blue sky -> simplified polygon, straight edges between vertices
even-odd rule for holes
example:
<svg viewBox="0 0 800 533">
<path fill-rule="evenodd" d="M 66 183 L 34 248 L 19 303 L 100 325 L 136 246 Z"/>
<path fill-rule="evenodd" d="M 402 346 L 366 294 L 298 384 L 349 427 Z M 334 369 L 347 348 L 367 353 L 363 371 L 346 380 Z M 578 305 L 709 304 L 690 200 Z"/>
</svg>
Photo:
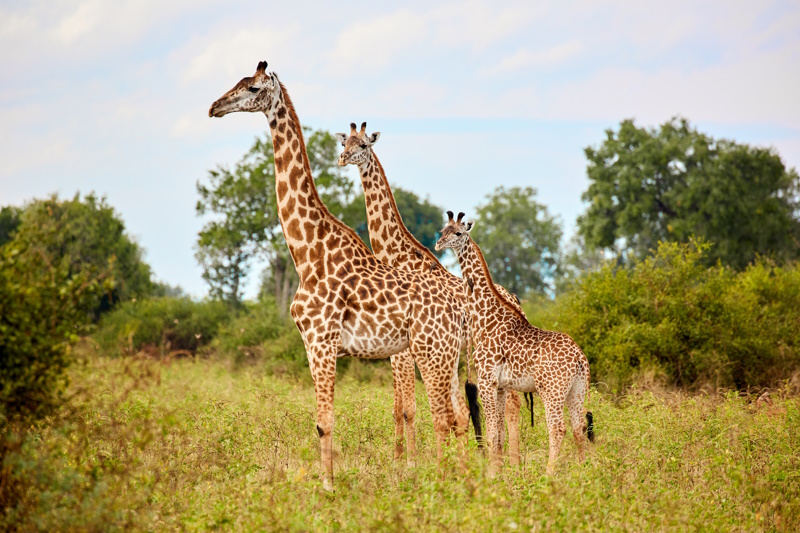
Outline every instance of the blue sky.
<svg viewBox="0 0 800 533">
<path fill-rule="evenodd" d="M 679 113 L 709 135 L 775 148 L 788 166 L 800 168 L 800 6 L 797 2 L 607 1 L 549 2 L 328 2 L 116 1 L 5 1 L 0 4 L 0 204 L 17 204 L 55 192 L 64 196 L 94 191 L 108 198 L 125 220 L 129 232 L 143 247 L 157 277 L 199 296 L 206 292 L 192 247 L 202 222 L 194 213 L 196 181 L 218 164 L 233 164 L 267 126 L 264 116 L 239 114 L 212 120 L 207 115 L 208 105 L 264 59 L 278 72 L 293 98 L 302 122 L 312 127 L 346 132 L 349 123 L 367 121 L 369 130 L 383 133 L 375 148 L 391 180 L 448 209 L 470 212 L 497 185 L 531 185 L 571 235 L 587 184 L 583 148 L 601 143 L 605 130 L 630 117 L 640 125 L 655 126 Z"/>
</svg>

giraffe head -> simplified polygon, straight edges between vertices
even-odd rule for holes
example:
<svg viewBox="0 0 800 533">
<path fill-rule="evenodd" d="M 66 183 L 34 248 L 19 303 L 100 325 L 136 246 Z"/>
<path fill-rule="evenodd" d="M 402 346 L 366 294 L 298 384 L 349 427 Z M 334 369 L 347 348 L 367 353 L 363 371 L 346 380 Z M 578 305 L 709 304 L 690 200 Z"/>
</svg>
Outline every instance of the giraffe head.
<svg viewBox="0 0 800 533">
<path fill-rule="evenodd" d="M 269 109 L 281 90 L 277 76 L 273 73 L 266 73 L 267 61 L 262 61 L 258 63 L 256 72 L 253 76 L 244 78 L 211 105 L 209 112 L 209 117 L 220 117 L 233 112 L 265 112 Z"/>
<path fill-rule="evenodd" d="M 341 143 L 344 149 L 338 160 L 338 165 L 343 166 L 350 164 L 359 165 L 368 159 L 371 150 L 371 146 L 377 142 L 380 136 L 380 132 L 375 132 L 370 135 L 366 135 L 366 122 L 362 122 L 360 131 L 357 131 L 355 122 L 350 124 L 351 130 L 350 134 L 338 133 L 336 135 L 337 140 Z"/>
<path fill-rule="evenodd" d="M 457 219 L 453 219 L 453 211 L 447 211 L 449 219 L 441 231 L 440 236 L 435 246 L 437 251 L 447 248 L 459 249 L 466 245 L 469 239 L 469 234 L 475 223 L 471 221 L 461 221 L 464 216 L 463 212 L 459 213 Z"/>
</svg>

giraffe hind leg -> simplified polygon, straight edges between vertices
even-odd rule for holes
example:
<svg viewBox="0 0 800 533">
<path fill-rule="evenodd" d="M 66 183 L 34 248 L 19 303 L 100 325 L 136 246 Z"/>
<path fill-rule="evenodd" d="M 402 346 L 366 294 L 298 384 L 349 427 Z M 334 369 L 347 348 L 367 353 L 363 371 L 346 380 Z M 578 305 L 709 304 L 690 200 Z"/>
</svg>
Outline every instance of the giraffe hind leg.
<svg viewBox="0 0 800 533">
<path fill-rule="evenodd" d="M 586 380 L 581 376 L 576 376 L 566 398 L 569 415 L 578 453 L 578 458 L 580 462 L 584 462 L 585 458 L 584 449 L 584 436 L 586 433 L 590 440 L 594 439 L 592 418 L 592 414 L 584 410 L 584 402 L 587 391 L 585 386 Z"/>
</svg>

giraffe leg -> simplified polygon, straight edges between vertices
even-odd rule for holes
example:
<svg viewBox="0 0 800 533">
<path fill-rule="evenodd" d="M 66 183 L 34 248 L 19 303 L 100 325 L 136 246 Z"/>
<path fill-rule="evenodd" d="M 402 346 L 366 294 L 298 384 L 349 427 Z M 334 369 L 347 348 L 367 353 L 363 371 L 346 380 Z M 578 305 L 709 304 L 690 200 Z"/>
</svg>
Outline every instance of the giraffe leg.
<svg viewBox="0 0 800 533">
<path fill-rule="evenodd" d="M 549 396 L 545 397 L 541 397 L 544 405 L 549 437 L 549 456 L 547 466 L 547 475 L 552 476 L 555 470 L 556 463 L 566 430 L 566 426 L 563 415 L 564 400 L 563 396 Z"/>
<path fill-rule="evenodd" d="M 497 403 L 498 435 L 497 448 L 500 455 L 503 456 L 505 448 L 505 410 L 507 393 L 505 389 L 499 390 L 497 396 Z"/>
<path fill-rule="evenodd" d="M 414 429 L 416 408 L 414 362 L 408 351 L 404 351 L 391 357 L 391 361 L 394 391 L 394 407 L 393 411 L 395 423 L 395 460 L 399 459 L 403 456 L 404 440 L 404 430 L 407 441 L 407 458 L 409 466 L 413 466 L 416 450 Z"/>
<path fill-rule="evenodd" d="M 320 439 L 323 488 L 328 491 L 333 491 L 333 451 L 332 446 L 334 415 L 333 408 L 336 361 L 335 357 L 336 349 L 326 344 L 325 346 L 312 346 L 307 349 L 308 357 L 314 383 L 317 408 L 317 429 Z"/>
<path fill-rule="evenodd" d="M 500 457 L 497 445 L 498 439 L 498 431 L 497 394 L 497 386 L 496 381 L 490 379 L 479 375 L 478 380 L 478 385 L 480 397 L 483 405 L 486 424 L 486 443 L 488 444 L 489 462 L 489 469 L 488 473 L 489 477 L 494 477 L 497 473 L 499 469 L 499 461 Z"/>
<path fill-rule="evenodd" d="M 451 400 L 453 407 L 455 420 L 454 429 L 457 438 L 464 446 L 468 443 L 469 410 L 464 397 L 461 391 L 458 375 L 458 360 L 456 360 L 454 366 L 451 381 Z"/>
<path fill-rule="evenodd" d="M 510 465 L 515 466 L 520 465 L 520 445 L 519 441 L 520 437 L 519 423 L 521 404 L 519 392 L 508 390 L 506 395 L 505 414 L 505 419 L 508 435 L 508 445 L 509 461 Z"/>
<path fill-rule="evenodd" d="M 584 446 L 584 434 L 587 428 L 585 416 L 584 402 L 588 387 L 588 376 L 578 375 L 574 381 L 567 395 L 566 402 L 568 409 L 573 433 L 578 451 L 578 458 L 581 463 L 585 461 Z"/>
<path fill-rule="evenodd" d="M 434 428 L 437 440 L 437 458 L 441 465 L 444 448 L 448 441 L 450 432 L 454 422 L 454 416 L 452 402 L 450 396 L 451 381 L 449 372 L 443 372 L 441 366 L 433 364 L 430 357 L 424 356 L 417 356 L 415 360 L 422 376 L 431 409 Z"/>
<path fill-rule="evenodd" d="M 403 405 L 403 410 L 402 414 L 405 425 L 406 440 L 407 462 L 408 466 L 414 466 L 415 462 L 416 449 L 415 428 L 416 403 L 415 390 L 415 380 L 414 361 L 410 353 L 407 351 L 401 354 L 402 399 Z"/>
</svg>

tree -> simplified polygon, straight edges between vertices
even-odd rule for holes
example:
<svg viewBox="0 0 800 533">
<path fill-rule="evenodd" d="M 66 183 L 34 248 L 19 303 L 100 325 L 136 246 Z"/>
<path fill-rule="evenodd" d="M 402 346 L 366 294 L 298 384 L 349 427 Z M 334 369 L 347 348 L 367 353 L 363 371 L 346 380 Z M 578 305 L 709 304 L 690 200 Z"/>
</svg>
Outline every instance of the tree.
<svg viewBox="0 0 800 533">
<path fill-rule="evenodd" d="M 290 296 L 296 287 L 297 278 L 293 263 L 287 249 L 279 221 L 275 193 L 275 172 L 273 147 L 269 134 L 256 138 L 253 145 L 232 170 L 221 166 L 209 172 L 208 184 L 198 182 L 197 189 L 200 196 L 196 206 L 197 215 L 215 214 L 216 219 L 206 224 L 198 236 L 196 256 L 204 271 L 203 277 L 209 283 L 212 296 L 239 305 L 242 297 L 242 283 L 249 273 L 252 262 L 258 259 L 267 261 L 266 284 L 272 287 L 281 312 L 285 312 Z M 321 197 L 334 214 L 340 214 L 353 199 L 353 183 L 336 164 L 336 139 L 328 132 L 306 130 L 307 148 L 311 169 Z"/>
<path fill-rule="evenodd" d="M 53 258 L 65 267 L 68 277 L 87 272 L 93 275 L 111 269 L 114 285 L 97 297 L 95 304 L 89 311 L 92 320 L 96 320 L 104 312 L 108 311 L 118 302 L 151 294 L 155 287 L 152 281 L 150 267 L 143 261 L 141 248 L 125 232 L 125 226 L 118 214 L 105 200 L 91 193 L 82 197 L 78 193 L 70 200 L 60 200 L 56 194 L 45 200 L 34 200 L 20 210 L 13 238 L 26 242 L 35 242 L 43 227 L 57 227 L 58 231 L 39 244 L 47 248 L 48 257 Z"/>
<path fill-rule="evenodd" d="M 546 207 L 536 201 L 536 190 L 531 187 L 513 187 L 507 189 L 501 186 L 497 188 L 477 210 L 477 222 L 472 232 L 473 239 L 481 247 L 494 280 L 510 291 L 521 296 L 529 292 L 544 293 L 551 289 L 554 277 L 558 272 L 557 260 L 562 230 L 559 221 L 549 214 Z"/>
<path fill-rule="evenodd" d="M 719 261 L 740 270 L 760 255 L 768 255 L 780 260 L 800 257 L 800 201 L 800 180 L 795 170 L 787 170 L 778 155 L 771 149 L 757 148 L 725 140 L 716 140 L 693 129 L 685 119 L 673 119 L 657 129 L 637 128 L 631 120 L 622 121 L 618 131 L 607 130 L 606 139 L 599 148 L 586 147 L 590 185 L 582 198 L 591 204 L 577 222 L 588 246 L 614 250 L 627 260 L 646 257 L 661 241 L 688 242 L 693 235 L 714 244 L 704 259 L 709 265 Z"/>
<path fill-rule="evenodd" d="M 95 254 L 101 246 L 80 247 L 78 227 L 83 218 L 74 216 L 76 210 L 97 215 L 99 206 L 104 204 L 95 200 L 82 204 L 77 197 L 71 202 L 60 202 L 55 198 L 34 202 L 26 209 L 19 227 L 12 240 L 0 247 L 0 442 L 3 438 L 2 426 L 17 419 L 27 420 L 44 414 L 55 405 L 66 382 L 64 371 L 70 361 L 70 346 L 76 340 L 81 326 L 88 323 L 104 295 L 117 292 L 123 284 L 115 279 L 115 272 L 122 272 L 119 262 L 107 255 L 102 262 Z M 92 229 L 79 227 L 93 233 Z M 42 217 L 43 212 L 52 213 Z"/>
<path fill-rule="evenodd" d="M 0 209 L 0 246 L 10 241 L 13 237 L 13 233 L 20 224 L 20 209 L 14 206 L 5 206 Z"/>
</svg>

